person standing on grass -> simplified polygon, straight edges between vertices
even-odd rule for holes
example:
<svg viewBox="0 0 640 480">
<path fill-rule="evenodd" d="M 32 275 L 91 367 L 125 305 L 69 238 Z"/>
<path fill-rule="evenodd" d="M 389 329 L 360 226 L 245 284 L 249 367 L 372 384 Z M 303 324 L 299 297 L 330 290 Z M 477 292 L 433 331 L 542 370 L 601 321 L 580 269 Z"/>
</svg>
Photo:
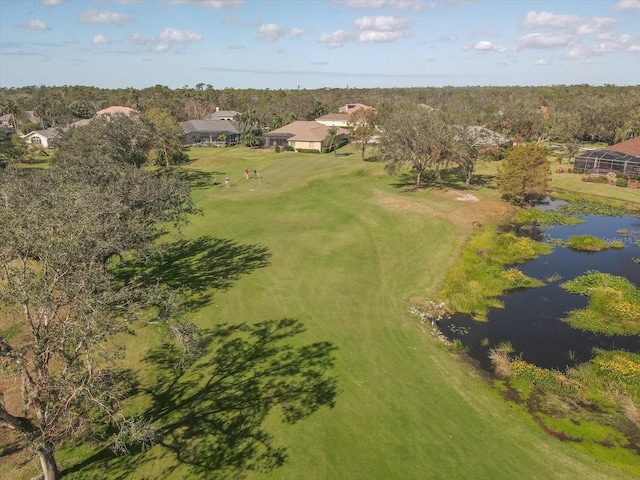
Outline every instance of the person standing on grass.
<svg viewBox="0 0 640 480">
<path fill-rule="evenodd" d="M 230 186 L 230 182 L 229 177 L 226 177 L 225 180 L 225 186 L 228 188 Z"/>
<path fill-rule="evenodd" d="M 246 179 L 249 179 L 249 171 L 246 167 L 244 171 L 244 172 Z"/>
<path fill-rule="evenodd" d="M 258 178 L 258 173 L 256 169 L 254 169 L 253 172 L 253 176 L 254 180 L 256 178 Z"/>
</svg>

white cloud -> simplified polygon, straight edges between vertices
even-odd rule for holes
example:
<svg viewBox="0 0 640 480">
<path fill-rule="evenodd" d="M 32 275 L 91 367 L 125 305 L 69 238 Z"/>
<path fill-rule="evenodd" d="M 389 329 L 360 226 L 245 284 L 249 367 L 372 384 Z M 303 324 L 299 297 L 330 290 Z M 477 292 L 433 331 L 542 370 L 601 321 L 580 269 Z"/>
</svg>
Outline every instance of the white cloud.
<svg viewBox="0 0 640 480">
<path fill-rule="evenodd" d="M 335 48 L 342 47 L 346 43 L 350 41 L 354 40 L 354 34 L 350 32 L 343 30 L 338 30 L 330 34 L 321 34 L 318 40 L 321 44 L 322 43 L 326 44 L 328 48 Z"/>
<path fill-rule="evenodd" d="M 599 33 L 603 33 L 607 32 L 611 30 L 617 25 L 618 21 L 614 18 L 600 17 L 596 17 L 589 19 L 588 23 L 581 25 L 578 29 L 577 33 L 581 35 L 595 34 Z"/>
<path fill-rule="evenodd" d="M 101 34 L 97 34 L 93 39 L 92 43 L 95 44 L 109 44 L 110 42 L 109 38 L 105 35 Z"/>
<path fill-rule="evenodd" d="M 324 43 L 330 48 L 335 48 L 340 47 L 350 41 L 356 41 L 366 43 L 381 43 L 394 41 L 409 36 L 404 30 L 408 29 L 411 23 L 410 19 L 404 17 L 386 16 L 367 16 L 356 19 L 354 23 L 355 32 L 350 32 L 342 30 L 338 30 L 331 34 L 322 34 L 317 41 Z"/>
<path fill-rule="evenodd" d="M 44 21 L 38 20 L 32 20 L 27 23 L 27 27 L 30 29 L 35 30 L 50 30 L 50 28 Z"/>
<path fill-rule="evenodd" d="M 196 42 L 200 42 L 204 37 L 200 34 L 199 34 L 184 30 L 179 30 L 171 27 L 167 27 L 164 31 L 160 33 L 159 38 L 161 41 L 169 43 L 179 43 Z"/>
<path fill-rule="evenodd" d="M 262 24 L 259 28 L 259 38 L 266 41 L 276 41 L 287 33 L 284 28 L 275 24 Z"/>
<path fill-rule="evenodd" d="M 599 56 L 627 51 L 633 51 L 634 43 L 636 40 L 630 35 L 621 35 L 607 38 L 607 39 L 587 46 L 583 46 L 572 49 L 564 56 L 568 58 L 573 58 L 588 59 L 595 56 Z"/>
<path fill-rule="evenodd" d="M 154 46 L 153 50 L 154 52 L 163 53 L 168 52 L 170 48 L 169 45 L 165 44 L 159 44 L 155 46 Z"/>
<path fill-rule="evenodd" d="M 573 35 L 563 34 L 552 34 L 532 33 L 519 38 L 517 42 L 520 49 L 525 49 L 529 48 L 534 49 L 541 49 L 561 47 L 570 45 L 575 43 L 575 38 Z"/>
<path fill-rule="evenodd" d="M 85 23 L 95 23 L 102 24 L 107 23 L 122 24 L 126 23 L 130 21 L 130 17 L 127 15 L 113 12 L 109 12 L 104 10 L 85 10 L 80 13 L 79 17 L 79 21 Z"/>
<path fill-rule="evenodd" d="M 494 44 L 492 42 L 488 41 L 479 41 L 481 42 L 477 42 L 474 46 L 473 49 L 479 51 L 489 51 L 504 52 L 508 49 L 506 47 Z"/>
<path fill-rule="evenodd" d="M 175 5 L 183 4 L 185 5 L 194 6 L 206 9 L 221 10 L 233 10 L 241 8 L 245 1 L 243 0 L 169 0 L 167 3 Z"/>
<path fill-rule="evenodd" d="M 308 34 L 309 33 L 308 30 L 300 28 L 292 28 L 290 34 L 292 37 L 297 38 Z"/>
<path fill-rule="evenodd" d="M 550 63 L 545 59 L 539 59 L 535 61 L 534 60 L 534 65 L 547 65 Z"/>
<path fill-rule="evenodd" d="M 410 19 L 404 17 L 386 16 L 380 16 L 372 17 L 366 16 L 355 20 L 355 28 L 360 31 L 357 36 L 358 41 L 369 43 L 377 43 L 390 42 L 402 38 L 407 37 L 408 33 L 401 31 L 408 29 L 411 23 Z"/>
<path fill-rule="evenodd" d="M 384 16 L 370 17 L 366 16 L 355 20 L 355 25 L 358 30 L 365 31 L 369 31 L 388 32 L 403 29 L 407 29 L 411 23 L 410 19 L 404 17 Z"/>
<path fill-rule="evenodd" d="M 576 15 L 560 15 L 547 12 L 539 12 L 529 11 L 523 24 L 524 28 L 561 29 L 565 29 L 582 20 L 583 17 Z"/>
<path fill-rule="evenodd" d="M 66 2 L 68 0 L 41 0 L 41 4 L 48 6 L 57 6 L 62 4 Z"/>
<path fill-rule="evenodd" d="M 394 41 L 398 39 L 407 37 L 407 34 L 404 32 L 391 32 L 369 31 L 362 31 L 358 36 L 358 41 L 366 43 L 382 43 Z"/>
<path fill-rule="evenodd" d="M 613 8 L 617 10 L 640 10 L 640 0 L 619 0 L 614 6 Z"/>
<path fill-rule="evenodd" d="M 632 52 L 639 52 L 640 54 L 640 44 L 636 44 L 628 47 L 627 51 Z"/>
<path fill-rule="evenodd" d="M 437 4 L 434 2 L 427 2 L 423 0 L 346 0 L 342 3 L 349 7 L 357 9 L 375 9 L 390 8 L 398 10 L 425 11 L 437 9 Z"/>
</svg>

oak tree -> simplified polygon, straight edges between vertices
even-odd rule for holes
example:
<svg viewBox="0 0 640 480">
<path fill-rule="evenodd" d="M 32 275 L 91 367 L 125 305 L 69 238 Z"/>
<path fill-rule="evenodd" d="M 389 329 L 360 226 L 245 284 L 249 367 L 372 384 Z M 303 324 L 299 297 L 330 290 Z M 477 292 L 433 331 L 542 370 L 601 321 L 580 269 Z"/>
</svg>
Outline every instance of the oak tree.
<svg viewBox="0 0 640 480">
<path fill-rule="evenodd" d="M 380 138 L 379 153 L 382 160 L 386 162 L 387 171 L 392 175 L 407 163 L 411 165 L 415 174 L 415 187 L 419 190 L 425 173 L 428 169 L 433 168 L 437 179 L 439 177 L 440 169 L 451 153 L 453 134 L 450 126 L 439 111 L 431 111 L 417 107 L 399 110 L 384 124 Z"/>
<path fill-rule="evenodd" d="M 113 274 L 123 252 L 143 252 L 164 230 L 163 225 L 181 221 L 191 208 L 188 185 L 165 172 L 156 174 L 87 150 L 89 157 L 59 157 L 50 170 L 28 171 L 8 167 L 0 172 L 0 370 L 3 380 L 0 384 L 0 426 L 12 430 L 14 438 L 38 457 L 46 480 L 61 477 L 54 453 L 66 440 L 111 435 L 113 449 L 123 451 L 133 442 L 149 447 L 156 435 L 147 418 L 125 416 L 120 405 L 136 382 L 131 373 L 119 366 L 118 360 L 124 355 L 121 337 L 147 325 L 160 325 L 170 337 L 180 341 L 186 355 L 197 351 L 197 328 L 181 314 L 179 295 L 132 279 L 124 283 Z"/>
</svg>

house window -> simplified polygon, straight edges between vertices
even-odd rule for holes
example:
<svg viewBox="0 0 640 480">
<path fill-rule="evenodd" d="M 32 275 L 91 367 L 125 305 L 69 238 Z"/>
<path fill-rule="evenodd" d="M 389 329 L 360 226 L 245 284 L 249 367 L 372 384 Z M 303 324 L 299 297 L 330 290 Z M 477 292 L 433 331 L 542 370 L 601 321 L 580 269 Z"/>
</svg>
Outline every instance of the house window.
<svg viewBox="0 0 640 480">
<path fill-rule="evenodd" d="M 32 144 L 36 144 L 41 145 L 42 143 L 42 141 L 40 137 L 35 136 L 31 138 L 30 143 Z"/>
</svg>

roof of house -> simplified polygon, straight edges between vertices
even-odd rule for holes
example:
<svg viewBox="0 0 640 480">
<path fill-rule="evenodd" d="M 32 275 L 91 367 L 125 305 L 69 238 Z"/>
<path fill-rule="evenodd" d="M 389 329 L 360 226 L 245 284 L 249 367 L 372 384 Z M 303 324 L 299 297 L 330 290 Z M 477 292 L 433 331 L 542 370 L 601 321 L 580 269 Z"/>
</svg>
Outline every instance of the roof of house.
<svg viewBox="0 0 640 480">
<path fill-rule="evenodd" d="M 296 141 L 320 141 L 324 140 L 330 127 L 314 121 L 294 121 L 294 122 L 272 131 L 266 134 L 266 136 L 289 136 L 290 139 Z M 337 134 L 347 134 L 348 132 L 341 128 L 337 128 Z"/>
<path fill-rule="evenodd" d="M 239 112 L 230 110 L 231 111 L 227 111 L 221 110 L 222 111 L 217 111 L 209 115 L 204 119 L 218 120 L 222 118 L 234 118 L 240 114 Z"/>
<path fill-rule="evenodd" d="M 96 115 L 108 115 L 123 114 L 128 115 L 138 113 L 136 110 L 129 107 L 123 106 L 112 106 L 96 112 Z"/>
<path fill-rule="evenodd" d="M 373 110 L 375 110 L 375 108 L 364 104 L 358 103 L 351 103 L 343 106 L 339 108 L 339 112 L 345 113 L 345 112 L 349 113 L 360 109 Z"/>
<path fill-rule="evenodd" d="M 329 121 L 339 121 L 348 122 L 350 117 L 350 114 L 346 113 L 331 113 L 320 117 L 316 119 L 316 121 L 320 121 L 324 120 Z"/>
<path fill-rule="evenodd" d="M 237 122 L 229 120 L 205 119 L 200 120 L 192 120 L 181 122 L 181 124 L 186 134 L 197 132 L 207 133 L 208 132 L 223 133 L 240 134 L 240 130 Z"/>
<path fill-rule="evenodd" d="M 21 136 L 24 138 L 36 135 L 39 135 L 47 138 L 50 139 L 58 135 L 58 131 L 57 131 L 53 129 L 44 129 L 46 130 L 41 130 L 33 131 Z"/>
<path fill-rule="evenodd" d="M 605 148 L 605 150 L 610 150 L 619 152 L 637 157 L 640 157 L 640 136 L 637 136 L 627 140 L 610 146 Z"/>
</svg>

